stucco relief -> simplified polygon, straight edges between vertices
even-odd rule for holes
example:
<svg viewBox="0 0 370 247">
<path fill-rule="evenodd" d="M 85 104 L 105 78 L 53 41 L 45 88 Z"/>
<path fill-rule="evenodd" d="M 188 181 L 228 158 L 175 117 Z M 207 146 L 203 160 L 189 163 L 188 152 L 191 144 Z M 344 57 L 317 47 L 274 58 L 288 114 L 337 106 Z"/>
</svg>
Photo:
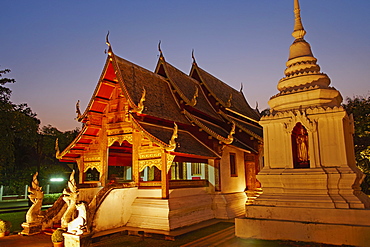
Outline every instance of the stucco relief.
<svg viewBox="0 0 370 247">
<path fill-rule="evenodd" d="M 291 134 L 295 126 L 299 121 L 309 132 L 313 133 L 317 131 L 317 122 L 318 121 L 314 120 L 313 121 L 309 119 L 304 111 L 302 111 L 296 110 L 295 112 L 291 111 L 289 112 L 290 118 L 287 122 L 283 123 L 284 129 L 287 132 L 285 133 Z"/>
</svg>

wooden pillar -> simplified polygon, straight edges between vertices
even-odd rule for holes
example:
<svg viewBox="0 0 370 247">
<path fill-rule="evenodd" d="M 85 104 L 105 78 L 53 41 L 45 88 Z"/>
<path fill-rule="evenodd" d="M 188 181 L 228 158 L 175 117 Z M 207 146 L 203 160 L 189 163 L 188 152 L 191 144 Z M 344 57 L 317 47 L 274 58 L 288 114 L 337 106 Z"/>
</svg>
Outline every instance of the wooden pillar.
<svg viewBox="0 0 370 247">
<path fill-rule="evenodd" d="M 108 162 L 109 154 L 108 139 L 106 129 L 107 123 L 107 119 L 108 118 L 104 117 L 102 119 L 102 124 L 100 140 L 100 148 L 101 166 L 101 170 L 100 179 L 102 186 L 105 186 L 107 184 L 108 176 Z"/>
<path fill-rule="evenodd" d="M 79 183 L 84 183 L 84 164 L 83 160 L 84 156 L 81 156 L 80 158 L 76 160 L 77 165 L 79 172 Z"/>
<path fill-rule="evenodd" d="M 132 155 L 132 180 L 134 181 L 135 185 L 139 186 L 140 181 L 139 170 L 139 151 L 141 144 L 141 133 L 135 130 L 134 129 L 132 134 L 133 136 Z"/>
<path fill-rule="evenodd" d="M 162 198 L 164 199 L 168 199 L 169 197 L 169 178 L 167 170 L 167 155 L 164 151 L 162 154 L 162 163 L 161 176 L 161 180 Z"/>
</svg>

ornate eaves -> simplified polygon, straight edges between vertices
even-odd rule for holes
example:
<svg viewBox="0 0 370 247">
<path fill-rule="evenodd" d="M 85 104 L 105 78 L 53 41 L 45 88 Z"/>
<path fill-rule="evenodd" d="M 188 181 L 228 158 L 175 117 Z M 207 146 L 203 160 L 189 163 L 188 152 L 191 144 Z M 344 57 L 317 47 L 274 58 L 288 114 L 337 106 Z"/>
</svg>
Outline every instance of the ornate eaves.
<svg viewBox="0 0 370 247">
<path fill-rule="evenodd" d="M 146 91 L 144 87 L 143 88 L 142 95 L 140 100 L 136 108 L 135 106 L 131 111 L 131 112 L 135 112 L 136 113 L 141 114 L 144 109 L 144 102 L 146 99 L 145 100 L 146 92 Z"/>
<path fill-rule="evenodd" d="M 170 149 L 173 149 L 173 146 L 171 146 L 171 142 L 168 144 L 162 141 L 156 137 L 151 134 L 143 128 L 137 120 L 131 115 L 131 120 L 135 129 L 139 130 L 143 135 L 151 141 L 158 145 L 162 148 L 166 150 L 168 149 L 172 151 L 174 151 Z M 177 127 L 175 127 L 176 131 L 176 136 L 177 134 Z M 173 136 L 174 138 L 175 131 L 174 129 L 174 133 Z M 172 141 L 172 138 L 171 139 Z"/>
<path fill-rule="evenodd" d="M 220 141 L 226 144 L 231 144 L 233 141 L 234 140 L 233 135 L 235 132 L 235 124 L 232 120 L 233 124 L 233 126 L 227 138 L 223 137 L 216 133 L 212 130 L 203 124 L 194 116 L 185 110 L 184 109 L 184 114 L 193 122 L 203 130 L 211 136 Z"/>
<path fill-rule="evenodd" d="M 253 137 L 261 141 L 263 141 L 263 137 L 262 137 L 250 130 L 246 128 L 240 124 L 238 124 L 238 121 L 244 122 L 246 124 L 253 125 L 251 126 L 258 127 L 256 126 L 251 124 L 236 118 L 230 116 L 221 111 L 220 110 L 220 115 L 226 119 L 226 120 L 231 122 L 235 122 L 236 126 L 243 131 Z"/>
</svg>

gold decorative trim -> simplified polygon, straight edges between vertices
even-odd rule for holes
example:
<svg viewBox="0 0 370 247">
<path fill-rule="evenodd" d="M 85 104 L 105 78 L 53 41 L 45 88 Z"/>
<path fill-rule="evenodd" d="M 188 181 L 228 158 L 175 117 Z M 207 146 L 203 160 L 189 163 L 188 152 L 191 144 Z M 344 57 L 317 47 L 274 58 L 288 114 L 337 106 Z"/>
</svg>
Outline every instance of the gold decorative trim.
<svg viewBox="0 0 370 247">
<path fill-rule="evenodd" d="M 190 106 L 194 107 L 197 103 L 197 98 L 199 95 L 199 90 L 197 86 L 196 89 L 196 90 L 194 95 L 192 99 L 189 104 Z"/>
<path fill-rule="evenodd" d="M 169 142 L 169 146 L 165 148 L 167 152 L 168 151 L 174 151 L 176 148 L 177 144 L 175 140 L 176 138 L 177 140 L 178 134 L 178 127 L 176 123 L 174 121 L 174 128 L 172 136 Z"/>
<path fill-rule="evenodd" d="M 139 153 L 139 159 L 142 160 L 147 159 L 160 158 L 162 154 L 163 153 Z"/>
<path fill-rule="evenodd" d="M 124 134 L 126 135 L 110 136 L 108 138 L 108 147 L 112 146 L 116 141 L 119 142 L 119 143 L 121 146 L 124 141 L 130 142 L 128 143 L 133 144 L 133 139 L 132 134 Z"/>
<path fill-rule="evenodd" d="M 232 120 L 239 120 L 235 121 L 236 126 L 241 130 L 245 132 L 255 138 L 262 141 L 263 139 L 263 138 L 252 131 L 237 123 L 239 121 L 244 123 L 245 124 L 249 125 L 255 128 L 259 128 L 262 129 L 262 127 L 254 125 L 250 123 L 244 121 L 240 119 L 230 116 L 225 113 L 221 111 L 220 113 L 222 117 L 224 117 L 226 119 L 231 122 Z"/>
<path fill-rule="evenodd" d="M 84 172 L 88 172 L 86 171 L 91 168 L 91 169 L 96 168 L 97 171 L 101 174 L 102 171 L 101 166 L 101 162 L 85 162 L 83 163 L 84 165 Z"/>
<path fill-rule="evenodd" d="M 160 170 L 162 170 L 161 166 L 162 162 L 162 159 L 160 158 L 158 159 L 143 160 L 139 160 L 139 172 L 141 172 L 146 168 L 144 167 L 148 167 L 150 168 L 154 166 L 155 166 Z"/>
<path fill-rule="evenodd" d="M 144 102 L 146 99 L 145 100 L 146 92 L 146 91 L 144 87 L 143 88 L 142 95 L 140 100 L 136 108 L 132 109 L 132 112 L 135 112 L 141 114 L 144 109 Z"/>
<path fill-rule="evenodd" d="M 229 98 L 225 105 L 228 109 L 229 108 L 232 106 L 232 94 L 230 94 Z"/>
<path fill-rule="evenodd" d="M 99 156 L 92 156 L 88 157 L 84 157 L 84 161 L 87 162 L 99 162 L 101 161 L 101 157 Z"/>
<path fill-rule="evenodd" d="M 167 158 L 167 173 L 170 169 L 174 159 L 176 156 L 177 155 L 166 154 Z"/>
<path fill-rule="evenodd" d="M 232 141 L 230 142 L 231 139 L 223 137 L 216 133 L 212 130 L 203 124 L 194 116 L 185 110 L 184 111 L 185 115 L 193 122 L 198 126 L 201 128 L 200 131 L 203 130 L 216 139 L 226 144 L 231 144 L 232 142 Z M 229 137 L 231 133 L 232 132 L 230 132 Z M 235 133 L 235 130 L 234 131 Z"/>
<path fill-rule="evenodd" d="M 130 116 L 131 120 L 135 128 L 136 129 L 142 132 L 143 136 L 147 138 L 151 141 L 158 145 L 162 148 L 166 148 L 169 145 L 163 142 L 159 139 L 147 132 L 137 121 L 131 114 Z"/>
<path fill-rule="evenodd" d="M 226 141 L 226 142 L 223 143 L 227 144 L 231 144 L 234 140 L 233 136 L 235 133 L 235 123 L 236 122 L 232 121 L 232 128 L 230 132 Z"/>
</svg>

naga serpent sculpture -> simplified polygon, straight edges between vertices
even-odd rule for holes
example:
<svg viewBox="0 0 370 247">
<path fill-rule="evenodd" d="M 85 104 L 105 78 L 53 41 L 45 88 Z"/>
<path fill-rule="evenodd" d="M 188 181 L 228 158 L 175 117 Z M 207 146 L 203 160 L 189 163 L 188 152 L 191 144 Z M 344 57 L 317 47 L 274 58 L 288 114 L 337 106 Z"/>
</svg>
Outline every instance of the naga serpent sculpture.
<svg viewBox="0 0 370 247">
<path fill-rule="evenodd" d="M 33 176 L 33 181 L 32 179 L 31 187 L 28 187 L 28 192 L 30 193 L 28 196 L 30 200 L 33 204 L 29 209 L 26 214 L 26 222 L 29 223 L 34 223 L 41 222 L 42 217 L 43 217 L 41 213 L 42 202 L 44 197 L 44 194 L 42 190 L 42 187 L 39 186 L 39 183 L 37 179 L 38 173 L 37 171 Z"/>
<path fill-rule="evenodd" d="M 68 189 L 64 189 L 63 192 L 63 199 L 66 203 L 68 207 L 67 208 L 61 219 L 61 226 L 62 228 L 66 228 L 68 227 L 68 223 L 72 221 L 76 208 L 76 204 L 78 197 L 79 193 L 74 177 L 75 171 L 73 170 L 70 176 L 70 178 L 68 182 Z"/>
</svg>

